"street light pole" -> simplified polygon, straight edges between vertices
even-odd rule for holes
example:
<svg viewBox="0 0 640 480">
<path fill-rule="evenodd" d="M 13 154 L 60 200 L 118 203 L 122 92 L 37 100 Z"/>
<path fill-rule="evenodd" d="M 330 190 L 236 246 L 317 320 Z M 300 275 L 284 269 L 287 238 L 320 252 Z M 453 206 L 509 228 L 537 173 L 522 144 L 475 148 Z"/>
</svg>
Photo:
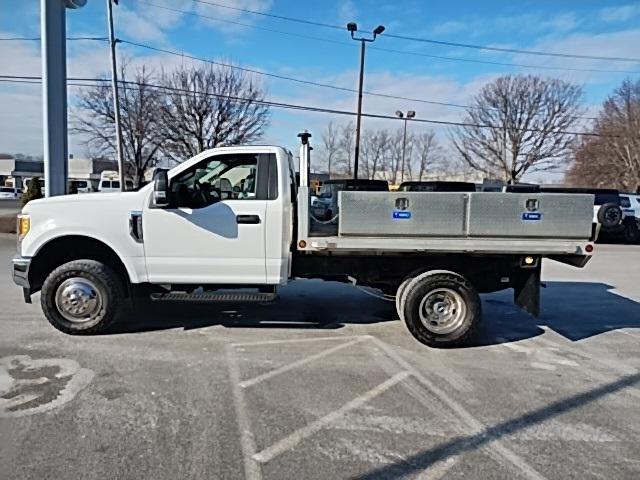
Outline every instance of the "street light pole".
<svg viewBox="0 0 640 480">
<path fill-rule="evenodd" d="M 354 179 L 358 179 L 358 167 L 359 161 L 361 121 L 363 90 L 364 67 L 365 61 L 365 42 L 363 38 L 361 41 L 360 64 L 359 82 L 357 111 L 356 128 L 355 150 L 354 155 Z"/>
<path fill-rule="evenodd" d="M 120 191 L 125 191 L 125 179 L 124 164 L 122 150 L 122 134 L 119 103 L 119 95 L 117 85 L 117 75 L 116 46 L 117 40 L 114 35 L 113 10 L 113 0 L 106 0 L 107 4 L 108 18 L 108 26 L 110 50 L 112 90 L 113 99 L 114 117 L 116 132 L 116 150 L 120 182 Z M 119 0 L 115 0 L 116 5 Z"/>
<path fill-rule="evenodd" d="M 370 38 L 362 37 L 356 38 L 355 33 L 357 30 L 357 24 L 353 22 L 347 23 L 347 29 L 350 33 L 352 39 L 361 42 L 360 61 L 358 100 L 356 126 L 356 133 L 354 157 L 354 179 L 358 179 L 358 172 L 360 144 L 362 105 L 363 89 L 364 70 L 365 54 L 365 43 L 374 41 L 378 35 L 385 31 L 385 26 L 380 25 L 373 30 L 373 36 Z"/>
<path fill-rule="evenodd" d="M 404 120 L 404 125 L 403 142 L 402 151 L 401 174 L 401 184 L 404 180 L 405 160 L 406 147 L 407 127 L 408 120 L 415 117 L 415 111 L 411 110 L 407 112 L 406 117 L 403 112 L 399 110 L 395 112 L 398 117 Z"/>
</svg>

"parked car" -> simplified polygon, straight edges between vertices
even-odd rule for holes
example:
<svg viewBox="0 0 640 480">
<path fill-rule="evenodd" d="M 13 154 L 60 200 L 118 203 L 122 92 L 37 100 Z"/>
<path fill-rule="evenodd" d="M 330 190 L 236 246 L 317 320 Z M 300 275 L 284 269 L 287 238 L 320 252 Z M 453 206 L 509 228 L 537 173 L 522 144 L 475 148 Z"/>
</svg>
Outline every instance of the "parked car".
<svg viewBox="0 0 640 480">
<path fill-rule="evenodd" d="M 344 179 L 340 180 L 329 180 L 324 182 L 321 188 L 317 200 L 311 205 L 311 212 L 316 219 L 323 221 L 329 220 L 335 217 L 338 213 L 338 192 L 343 191 L 389 191 L 388 183 L 382 180 L 352 179 Z"/>
<path fill-rule="evenodd" d="M 89 193 L 93 191 L 92 185 L 88 180 L 76 179 L 70 179 L 68 183 L 68 192 L 85 193 Z"/>
<path fill-rule="evenodd" d="M 27 191 L 30 182 L 31 180 L 31 178 L 24 178 L 23 181 L 23 190 Z M 41 188 L 44 193 L 45 190 L 45 182 L 43 178 L 39 177 L 38 177 L 40 185 Z"/>
<path fill-rule="evenodd" d="M 636 243 L 640 242 L 640 194 L 626 193 L 620 193 L 620 198 L 621 206 L 625 218 L 623 221 L 626 225 L 624 237 L 627 242 Z"/>
<path fill-rule="evenodd" d="M 2 186 L 4 187 L 0 187 L 0 199 L 19 199 L 22 194 L 22 190 L 18 188 L 7 186 Z"/>
<path fill-rule="evenodd" d="M 120 192 L 120 184 L 119 173 L 116 171 L 112 171 L 106 170 L 101 173 L 100 181 L 98 187 L 98 192 Z M 129 178 L 125 178 L 125 186 L 127 191 L 133 190 L 133 181 Z"/>
<path fill-rule="evenodd" d="M 475 183 L 452 181 L 409 181 L 401 183 L 397 191 L 428 192 L 473 192 L 477 191 Z"/>
</svg>

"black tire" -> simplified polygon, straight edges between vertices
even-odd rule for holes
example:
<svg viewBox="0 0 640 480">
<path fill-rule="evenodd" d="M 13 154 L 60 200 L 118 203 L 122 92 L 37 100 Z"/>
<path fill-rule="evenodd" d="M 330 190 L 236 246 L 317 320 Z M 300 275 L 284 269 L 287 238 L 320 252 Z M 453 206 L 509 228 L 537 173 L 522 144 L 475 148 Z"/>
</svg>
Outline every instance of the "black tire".
<svg viewBox="0 0 640 480">
<path fill-rule="evenodd" d="M 601 225 L 605 228 L 609 229 L 614 227 L 620 224 L 622 220 L 622 211 L 618 205 L 614 203 L 604 203 L 599 209 L 597 214 L 597 218 Z"/>
<path fill-rule="evenodd" d="M 41 305 L 44 313 L 49 322 L 57 329 L 68 334 L 81 335 L 97 333 L 106 329 L 120 317 L 124 303 L 125 295 L 123 283 L 109 267 L 98 261 L 86 259 L 81 259 L 66 263 L 53 270 L 44 281 L 41 292 Z M 70 321 L 60 309 L 56 300 L 60 288 L 65 281 L 74 282 L 70 279 L 87 280 L 96 296 L 100 300 L 93 311 L 84 318 Z M 73 288 L 73 283 L 68 288 Z"/>
<path fill-rule="evenodd" d="M 472 337 L 479 323 L 481 316 L 481 303 L 478 293 L 471 283 L 460 275 L 453 272 L 427 272 L 415 278 L 406 288 L 404 292 L 403 313 L 405 324 L 412 335 L 423 344 L 433 347 L 450 347 L 463 345 Z M 441 298 L 437 305 L 443 305 L 453 313 L 454 319 L 447 327 L 445 322 L 441 325 L 434 322 L 429 322 L 426 313 L 426 305 Z M 424 312 L 421 318 L 421 308 Z M 428 328 L 427 323 L 433 323 Z"/>
<path fill-rule="evenodd" d="M 406 296 L 404 295 L 407 287 L 415 277 L 407 277 L 399 286 L 396 292 L 395 298 L 395 302 L 396 310 L 399 316 L 400 320 L 404 321 L 403 307 Z"/>
</svg>

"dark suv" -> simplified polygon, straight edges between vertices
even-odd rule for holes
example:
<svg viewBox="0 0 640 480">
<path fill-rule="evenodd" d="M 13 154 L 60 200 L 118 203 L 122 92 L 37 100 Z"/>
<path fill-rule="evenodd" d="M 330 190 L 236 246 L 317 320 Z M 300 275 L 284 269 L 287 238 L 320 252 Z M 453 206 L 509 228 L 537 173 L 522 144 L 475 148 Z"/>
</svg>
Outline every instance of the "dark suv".
<svg viewBox="0 0 640 480">
<path fill-rule="evenodd" d="M 397 191 L 422 192 L 476 192 L 476 184 L 468 182 L 446 181 L 409 181 L 401 183 Z"/>
</svg>

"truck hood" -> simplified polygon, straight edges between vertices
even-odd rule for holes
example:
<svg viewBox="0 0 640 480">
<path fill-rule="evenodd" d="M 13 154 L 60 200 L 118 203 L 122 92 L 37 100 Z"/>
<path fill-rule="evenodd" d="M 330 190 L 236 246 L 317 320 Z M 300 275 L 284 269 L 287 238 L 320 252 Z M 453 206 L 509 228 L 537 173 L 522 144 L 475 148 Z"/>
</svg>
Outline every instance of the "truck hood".
<svg viewBox="0 0 640 480">
<path fill-rule="evenodd" d="M 125 192 L 103 193 L 99 192 L 82 194 L 70 194 L 33 200 L 23 207 L 22 213 L 30 213 L 42 210 L 56 209 L 61 207 L 70 208 L 86 209 L 88 213 L 98 213 L 102 208 L 125 207 L 129 204 L 131 209 L 137 209 L 141 208 L 142 202 L 146 195 L 142 190 L 135 192 Z"/>
</svg>

